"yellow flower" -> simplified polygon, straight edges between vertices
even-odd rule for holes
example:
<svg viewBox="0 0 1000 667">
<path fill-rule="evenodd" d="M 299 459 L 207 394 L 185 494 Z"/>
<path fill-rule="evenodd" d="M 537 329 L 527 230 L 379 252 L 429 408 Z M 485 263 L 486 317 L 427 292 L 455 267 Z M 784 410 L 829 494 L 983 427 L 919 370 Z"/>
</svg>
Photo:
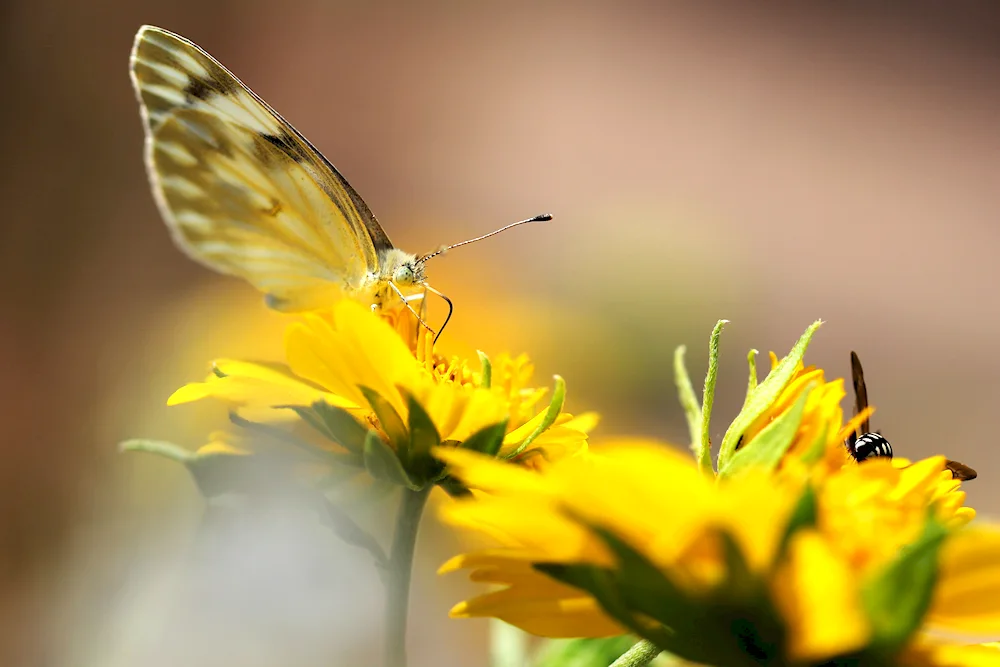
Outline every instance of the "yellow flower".
<svg viewBox="0 0 1000 667">
<path fill-rule="evenodd" d="M 395 482 L 419 486 L 429 481 L 440 481 L 440 465 L 432 460 L 428 451 L 439 444 L 460 445 L 533 464 L 583 452 L 593 420 L 588 414 L 577 418 L 561 412 L 565 389 L 559 380 L 553 402 L 535 416 L 536 407 L 546 390 L 527 387 L 533 369 L 527 358 L 501 355 L 493 365 L 484 355 L 482 370 L 473 371 L 462 359 L 442 357 L 435 351 L 428 333 L 413 352 L 391 323 L 347 299 L 329 311 L 309 313 L 287 327 L 285 337 L 286 365 L 230 360 L 217 360 L 212 376 L 202 382 L 188 384 L 173 394 L 167 402 L 172 405 L 208 398 L 220 400 L 232 410 L 238 423 L 280 438 L 274 427 L 289 430 L 298 441 L 346 456 L 353 462 Z"/>
<path fill-rule="evenodd" d="M 538 472 L 503 466 L 468 451 L 440 451 L 455 476 L 484 491 L 474 500 L 457 501 L 441 508 L 446 521 L 493 537 L 498 547 L 453 558 L 441 570 L 471 569 L 473 579 L 504 587 L 455 606 L 453 616 L 495 616 L 535 634 L 564 637 L 593 637 L 635 632 L 682 658 L 705 664 L 745 664 L 751 656 L 781 664 L 818 664 L 847 656 L 889 659 L 884 664 L 901 664 L 925 649 L 926 633 L 937 630 L 1000 633 L 1000 529 L 962 529 L 963 517 L 939 490 L 945 459 L 937 457 L 900 469 L 883 460 L 848 466 L 819 479 L 753 470 L 718 482 L 700 472 L 690 459 L 662 446 L 647 443 L 608 448 L 558 462 Z M 960 650 L 951 643 L 937 653 Z"/>
</svg>

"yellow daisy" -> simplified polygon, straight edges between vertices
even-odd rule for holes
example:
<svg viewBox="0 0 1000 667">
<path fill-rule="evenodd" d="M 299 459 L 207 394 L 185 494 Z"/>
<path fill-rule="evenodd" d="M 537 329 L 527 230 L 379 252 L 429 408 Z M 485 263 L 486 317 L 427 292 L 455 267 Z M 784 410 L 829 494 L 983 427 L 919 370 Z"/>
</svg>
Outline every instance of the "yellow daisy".
<svg viewBox="0 0 1000 667">
<path fill-rule="evenodd" d="M 208 379 L 179 388 L 167 401 L 172 405 L 214 397 L 230 407 L 237 423 L 281 438 L 275 427 L 289 432 L 299 443 L 344 455 L 348 461 L 368 468 L 375 476 L 412 487 L 442 481 L 442 466 L 430 456 L 430 449 L 440 444 L 464 446 L 533 465 L 583 451 L 595 419 L 588 414 L 575 418 L 561 411 L 566 387 L 558 377 L 551 403 L 539 412 L 537 407 L 546 391 L 528 387 L 533 368 L 527 358 L 502 355 L 493 364 L 483 355 L 481 369 L 473 371 L 465 361 L 437 354 L 427 334 L 413 352 L 392 324 L 347 299 L 330 311 L 309 313 L 287 327 L 285 337 L 286 365 L 230 360 L 217 360 Z"/>
<path fill-rule="evenodd" d="M 535 634 L 564 637 L 593 637 L 635 632 L 682 658 L 705 664 L 732 665 L 754 661 L 809 665 L 849 659 L 908 665 L 913 656 L 978 654 L 983 648 L 928 642 L 929 634 L 940 630 L 1000 634 L 1000 529 L 963 529 L 961 514 L 938 493 L 945 459 L 936 457 L 902 468 L 878 461 L 844 468 L 820 479 L 754 470 L 717 482 L 701 473 L 689 458 L 655 444 L 631 444 L 557 462 L 538 473 L 503 465 L 469 451 L 440 451 L 455 475 L 485 492 L 475 500 L 457 501 L 441 508 L 446 521 L 493 537 L 497 548 L 454 557 L 441 570 L 470 569 L 473 579 L 502 587 L 454 607 L 453 616 L 495 616 Z"/>
</svg>

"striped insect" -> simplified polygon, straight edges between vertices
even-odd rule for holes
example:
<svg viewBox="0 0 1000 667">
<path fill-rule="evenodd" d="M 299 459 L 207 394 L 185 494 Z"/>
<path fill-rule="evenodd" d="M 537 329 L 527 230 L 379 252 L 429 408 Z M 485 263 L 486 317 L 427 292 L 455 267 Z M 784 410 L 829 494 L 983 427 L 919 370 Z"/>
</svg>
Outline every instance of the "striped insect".
<svg viewBox="0 0 1000 667">
<path fill-rule="evenodd" d="M 187 39 L 158 27 L 144 26 L 137 33 L 131 57 L 131 78 L 140 104 L 146 139 L 146 162 L 154 197 L 177 246 L 193 259 L 217 271 L 243 278 L 264 293 L 269 307 L 291 312 L 327 307 L 342 298 L 351 298 L 377 309 L 402 303 L 426 326 L 410 304 L 433 292 L 447 301 L 451 317 L 451 301 L 427 283 L 425 263 L 445 250 L 477 241 L 519 224 L 549 220 L 551 215 L 536 216 L 482 236 L 417 257 L 394 246 L 365 202 L 332 164 L 304 136 L 209 54 Z"/>
<path fill-rule="evenodd" d="M 870 431 L 870 419 L 866 416 L 861 423 L 858 430 L 849 434 L 845 444 L 850 454 L 856 461 L 860 462 L 873 458 L 892 458 L 893 450 L 888 440 L 877 431 Z M 856 416 L 867 410 L 869 405 L 862 365 L 856 352 L 851 351 L 851 365 L 853 385 L 855 394 L 855 405 L 854 412 Z M 948 460 L 945 465 L 955 479 L 966 481 L 976 478 L 978 474 L 974 469 L 957 461 Z"/>
</svg>

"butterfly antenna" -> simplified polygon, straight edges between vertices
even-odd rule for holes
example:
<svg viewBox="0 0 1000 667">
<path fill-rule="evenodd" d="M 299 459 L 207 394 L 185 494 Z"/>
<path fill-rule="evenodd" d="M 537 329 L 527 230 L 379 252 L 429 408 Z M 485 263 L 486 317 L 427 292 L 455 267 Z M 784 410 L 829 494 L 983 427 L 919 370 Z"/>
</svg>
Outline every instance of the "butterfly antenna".
<svg viewBox="0 0 1000 667">
<path fill-rule="evenodd" d="M 446 295 L 432 287 L 426 283 L 423 284 L 424 288 L 428 291 L 435 294 L 444 300 L 448 304 L 449 310 L 448 315 L 433 339 L 433 344 L 436 344 L 450 320 L 452 316 L 454 307 L 452 301 Z"/>
<path fill-rule="evenodd" d="M 431 253 L 418 258 L 418 262 L 423 263 L 432 258 L 449 250 L 480 241 L 498 234 L 514 227 L 529 223 L 542 222 L 546 222 L 552 220 L 552 214 L 541 214 L 531 218 L 512 223 L 501 228 L 481 236 L 441 248 Z M 446 299 L 442 293 L 434 291 L 440 296 Z"/>
</svg>

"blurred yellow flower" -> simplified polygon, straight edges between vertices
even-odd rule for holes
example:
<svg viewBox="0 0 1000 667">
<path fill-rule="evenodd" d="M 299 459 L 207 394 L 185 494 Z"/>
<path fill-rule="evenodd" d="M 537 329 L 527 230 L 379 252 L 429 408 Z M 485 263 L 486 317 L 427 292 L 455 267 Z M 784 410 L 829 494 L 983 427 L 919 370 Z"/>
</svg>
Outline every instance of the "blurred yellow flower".
<svg viewBox="0 0 1000 667">
<path fill-rule="evenodd" d="M 883 460 L 848 466 L 819 479 L 753 469 L 716 481 L 702 473 L 689 458 L 655 443 L 614 446 L 558 462 L 538 473 L 502 465 L 472 452 L 453 450 L 439 452 L 455 476 L 484 491 L 476 499 L 453 502 L 440 510 L 447 522 L 487 534 L 499 542 L 495 549 L 453 557 L 441 570 L 471 569 L 473 580 L 504 586 L 455 606 L 452 616 L 495 616 L 535 634 L 564 637 L 607 636 L 634 631 L 684 659 L 715 665 L 745 664 L 752 659 L 775 664 L 819 664 L 838 658 L 885 659 L 881 664 L 904 664 L 904 657 L 917 655 L 928 631 L 940 629 L 1000 633 L 1000 530 L 962 528 L 968 516 L 940 491 L 945 459 L 937 457 L 900 469 Z M 961 652 L 961 646 L 948 644 L 937 652 Z M 974 580 L 984 584 L 987 595 L 976 592 Z"/>
</svg>

